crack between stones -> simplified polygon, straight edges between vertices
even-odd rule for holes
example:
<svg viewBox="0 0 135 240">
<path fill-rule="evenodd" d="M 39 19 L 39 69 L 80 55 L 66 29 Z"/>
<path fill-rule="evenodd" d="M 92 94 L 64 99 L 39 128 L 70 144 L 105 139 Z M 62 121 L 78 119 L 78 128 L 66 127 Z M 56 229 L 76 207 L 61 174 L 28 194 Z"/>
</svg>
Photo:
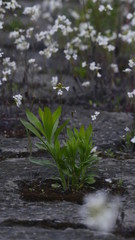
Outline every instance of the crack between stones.
<svg viewBox="0 0 135 240">
<path fill-rule="evenodd" d="M 58 220 L 22 220 L 12 219 L 8 219 L 0 223 L 0 227 L 18 227 L 16 226 L 23 227 L 35 227 L 47 229 L 64 230 L 68 228 L 75 229 L 88 229 L 84 224 L 78 223 L 63 222 L 59 222 Z M 126 239 L 134 238 L 135 236 L 135 227 L 130 227 L 118 226 L 111 232 L 109 232 L 115 235 L 116 236 L 120 236 L 128 238 Z M 91 229 L 92 231 L 94 230 L 92 229 Z M 96 229 L 95 231 L 97 231 Z"/>
<path fill-rule="evenodd" d="M 60 222 L 56 220 L 50 221 L 52 220 L 30 220 L 32 221 L 25 220 L 9 219 L 8 219 L 4 221 L 0 224 L 0 227 L 13 227 L 17 226 L 26 227 L 36 227 L 48 229 L 54 229 L 65 230 L 66 228 L 79 229 L 86 229 L 88 228 L 84 226 L 86 225 L 73 223 L 67 222 Z"/>
</svg>

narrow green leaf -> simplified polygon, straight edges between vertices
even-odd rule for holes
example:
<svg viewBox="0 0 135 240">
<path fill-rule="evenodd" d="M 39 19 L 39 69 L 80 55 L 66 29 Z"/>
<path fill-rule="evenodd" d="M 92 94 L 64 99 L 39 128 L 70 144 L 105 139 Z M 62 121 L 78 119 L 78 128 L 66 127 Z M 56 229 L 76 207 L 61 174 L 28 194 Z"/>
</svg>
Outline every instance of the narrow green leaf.
<svg viewBox="0 0 135 240">
<path fill-rule="evenodd" d="M 26 112 L 27 117 L 30 123 L 32 123 L 44 136 L 45 134 L 45 133 L 42 125 L 38 118 L 31 112 L 27 109 Z"/>
<path fill-rule="evenodd" d="M 37 159 L 29 158 L 30 162 L 43 166 L 47 166 L 47 165 L 51 166 L 55 168 L 56 168 L 58 167 L 49 160 L 41 160 Z"/>
<path fill-rule="evenodd" d="M 35 126 L 34 128 L 32 124 L 26 121 L 21 119 L 21 122 L 25 127 L 27 129 L 30 131 L 36 136 L 43 142 L 44 142 L 43 139 L 38 131 L 39 130 L 36 130 Z"/>
<path fill-rule="evenodd" d="M 54 135 L 54 143 L 56 141 L 59 135 L 64 128 L 69 122 L 69 120 L 67 120 L 58 128 L 57 129 Z"/>
<path fill-rule="evenodd" d="M 59 106 L 53 114 L 52 116 L 53 118 L 53 123 L 57 122 L 56 121 L 57 119 L 58 121 L 61 115 L 61 107 Z"/>
</svg>

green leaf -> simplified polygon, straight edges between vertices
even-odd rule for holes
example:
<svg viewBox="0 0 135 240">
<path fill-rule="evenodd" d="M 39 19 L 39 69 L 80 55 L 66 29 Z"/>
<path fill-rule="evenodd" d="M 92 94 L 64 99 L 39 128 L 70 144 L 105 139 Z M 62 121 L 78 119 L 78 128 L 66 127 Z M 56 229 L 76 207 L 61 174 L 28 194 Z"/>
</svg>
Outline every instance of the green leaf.
<svg viewBox="0 0 135 240">
<path fill-rule="evenodd" d="M 21 119 L 20 122 L 21 120 L 21 122 L 25 127 L 27 129 L 30 131 L 36 136 L 43 142 L 44 142 L 43 139 L 40 134 L 36 129 L 37 128 L 33 127 L 34 126 L 30 123 L 26 121 Z"/>
<path fill-rule="evenodd" d="M 58 167 L 49 160 L 41 160 L 37 159 L 29 158 L 30 162 L 43 166 L 47 166 L 47 165 L 51 166 L 55 168 L 56 168 Z"/>
<path fill-rule="evenodd" d="M 56 141 L 59 135 L 64 128 L 69 122 L 69 120 L 67 120 L 59 127 L 58 127 L 54 135 L 54 143 Z"/>
<path fill-rule="evenodd" d="M 30 123 L 32 123 L 44 136 L 44 130 L 42 125 L 38 118 L 31 112 L 27 109 L 26 112 L 27 117 Z"/>
<path fill-rule="evenodd" d="M 74 134 L 70 128 L 67 128 L 67 134 L 70 140 L 71 139 L 74 137 Z"/>
<path fill-rule="evenodd" d="M 95 183 L 94 175 L 91 175 L 85 178 L 85 182 L 90 185 L 94 183 Z"/>
<path fill-rule="evenodd" d="M 52 116 L 53 118 L 53 123 L 55 123 L 57 119 L 58 120 L 60 118 L 61 114 L 61 106 L 59 106 L 53 114 Z"/>
<path fill-rule="evenodd" d="M 52 132 L 53 124 L 53 120 L 51 110 L 47 107 L 45 107 L 44 110 L 44 115 L 43 122 L 46 134 L 47 139 L 50 144 L 51 141 Z"/>
<path fill-rule="evenodd" d="M 34 145 L 36 145 L 38 149 L 43 150 L 47 150 L 47 148 L 45 144 L 41 143 L 37 143 Z"/>
<path fill-rule="evenodd" d="M 43 124 L 44 113 L 40 107 L 38 111 L 38 112 L 42 122 Z"/>
</svg>

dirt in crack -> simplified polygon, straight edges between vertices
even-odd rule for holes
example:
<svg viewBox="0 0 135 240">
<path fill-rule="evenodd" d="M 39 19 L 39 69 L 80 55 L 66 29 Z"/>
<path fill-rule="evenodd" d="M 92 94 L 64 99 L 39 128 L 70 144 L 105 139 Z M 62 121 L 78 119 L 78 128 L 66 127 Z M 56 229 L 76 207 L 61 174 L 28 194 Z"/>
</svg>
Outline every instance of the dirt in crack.
<svg viewBox="0 0 135 240">
<path fill-rule="evenodd" d="M 94 191 L 104 189 L 108 190 L 111 194 L 116 194 L 121 195 L 125 193 L 126 191 L 124 187 L 119 185 L 118 181 L 115 180 L 110 183 L 105 181 L 105 179 L 101 178 L 96 178 L 96 182 L 95 183 L 91 185 L 87 185 L 81 189 L 77 191 L 68 190 L 63 192 L 62 187 L 56 188 L 52 187 L 55 183 L 56 185 L 56 180 L 48 179 L 44 180 L 40 179 L 29 181 L 24 181 L 26 180 L 20 181 L 18 182 L 19 188 L 19 192 L 22 199 L 28 201 L 32 202 L 33 201 L 63 201 L 63 200 L 76 203 L 81 204 L 83 203 L 83 199 L 85 195 L 93 192 Z M 60 186 L 60 182 L 57 182 L 59 185 Z"/>
</svg>

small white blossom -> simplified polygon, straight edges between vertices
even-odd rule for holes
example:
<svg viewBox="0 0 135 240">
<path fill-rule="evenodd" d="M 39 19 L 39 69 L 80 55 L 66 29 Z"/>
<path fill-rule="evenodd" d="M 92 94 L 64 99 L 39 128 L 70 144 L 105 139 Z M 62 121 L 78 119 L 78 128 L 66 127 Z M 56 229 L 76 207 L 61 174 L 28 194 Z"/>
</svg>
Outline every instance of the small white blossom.
<svg viewBox="0 0 135 240">
<path fill-rule="evenodd" d="M 82 62 L 82 68 L 86 67 L 87 65 L 86 61 Z"/>
<path fill-rule="evenodd" d="M 123 72 L 131 72 L 133 70 L 129 68 L 125 68 L 127 69 L 123 70 Z"/>
<path fill-rule="evenodd" d="M 63 93 L 63 92 L 60 88 L 57 93 L 57 94 L 61 96 Z"/>
<path fill-rule="evenodd" d="M 93 149 L 92 147 L 91 153 L 95 153 L 97 151 L 97 147 L 96 145 Z"/>
<path fill-rule="evenodd" d="M 112 179 L 109 178 L 104 180 L 107 181 L 105 182 L 112 183 Z"/>
<path fill-rule="evenodd" d="M 99 9 L 100 12 L 102 12 L 106 10 L 104 5 L 100 5 L 98 9 Z"/>
<path fill-rule="evenodd" d="M 98 78 L 101 78 L 102 75 L 98 72 L 97 75 Z"/>
<path fill-rule="evenodd" d="M 93 71 L 101 69 L 101 66 L 100 68 L 98 63 L 97 66 L 95 62 L 93 62 L 89 64 L 91 65 L 89 67 L 91 71 Z"/>
<path fill-rule="evenodd" d="M 68 86 L 64 88 L 66 89 L 64 90 L 69 91 L 70 87 Z"/>
<path fill-rule="evenodd" d="M 54 88 L 57 84 L 58 82 L 58 77 L 57 76 L 53 76 L 52 79 L 51 83 Z"/>
<path fill-rule="evenodd" d="M 13 98 L 15 100 L 17 107 L 21 107 L 20 106 L 22 102 L 22 95 L 20 94 L 16 94 L 18 95 L 14 95 Z"/>
<path fill-rule="evenodd" d="M 134 145 L 135 141 L 135 135 L 131 140 L 131 141 Z"/>
<path fill-rule="evenodd" d="M 130 130 L 127 126 L 125 129 L 126 132 L 129 132 Z"/>
<path fill-rule="evenodd" d="M 90 86 L 90 82 L 88 81 L 84 82 L 82 84 L 83 87 L 87 87 Z"/>
<path fill-rule="evenodd" d="M 135 66 L 135 63 L 131 58 L 128 63 L 129 67 L 132 68 Z"/>
<path fill-rule="evenodd" d="M 31 64 L 35 63 L 35 59 L 32 58 L 28 60 L 28 63 Z"/>
</svg>

